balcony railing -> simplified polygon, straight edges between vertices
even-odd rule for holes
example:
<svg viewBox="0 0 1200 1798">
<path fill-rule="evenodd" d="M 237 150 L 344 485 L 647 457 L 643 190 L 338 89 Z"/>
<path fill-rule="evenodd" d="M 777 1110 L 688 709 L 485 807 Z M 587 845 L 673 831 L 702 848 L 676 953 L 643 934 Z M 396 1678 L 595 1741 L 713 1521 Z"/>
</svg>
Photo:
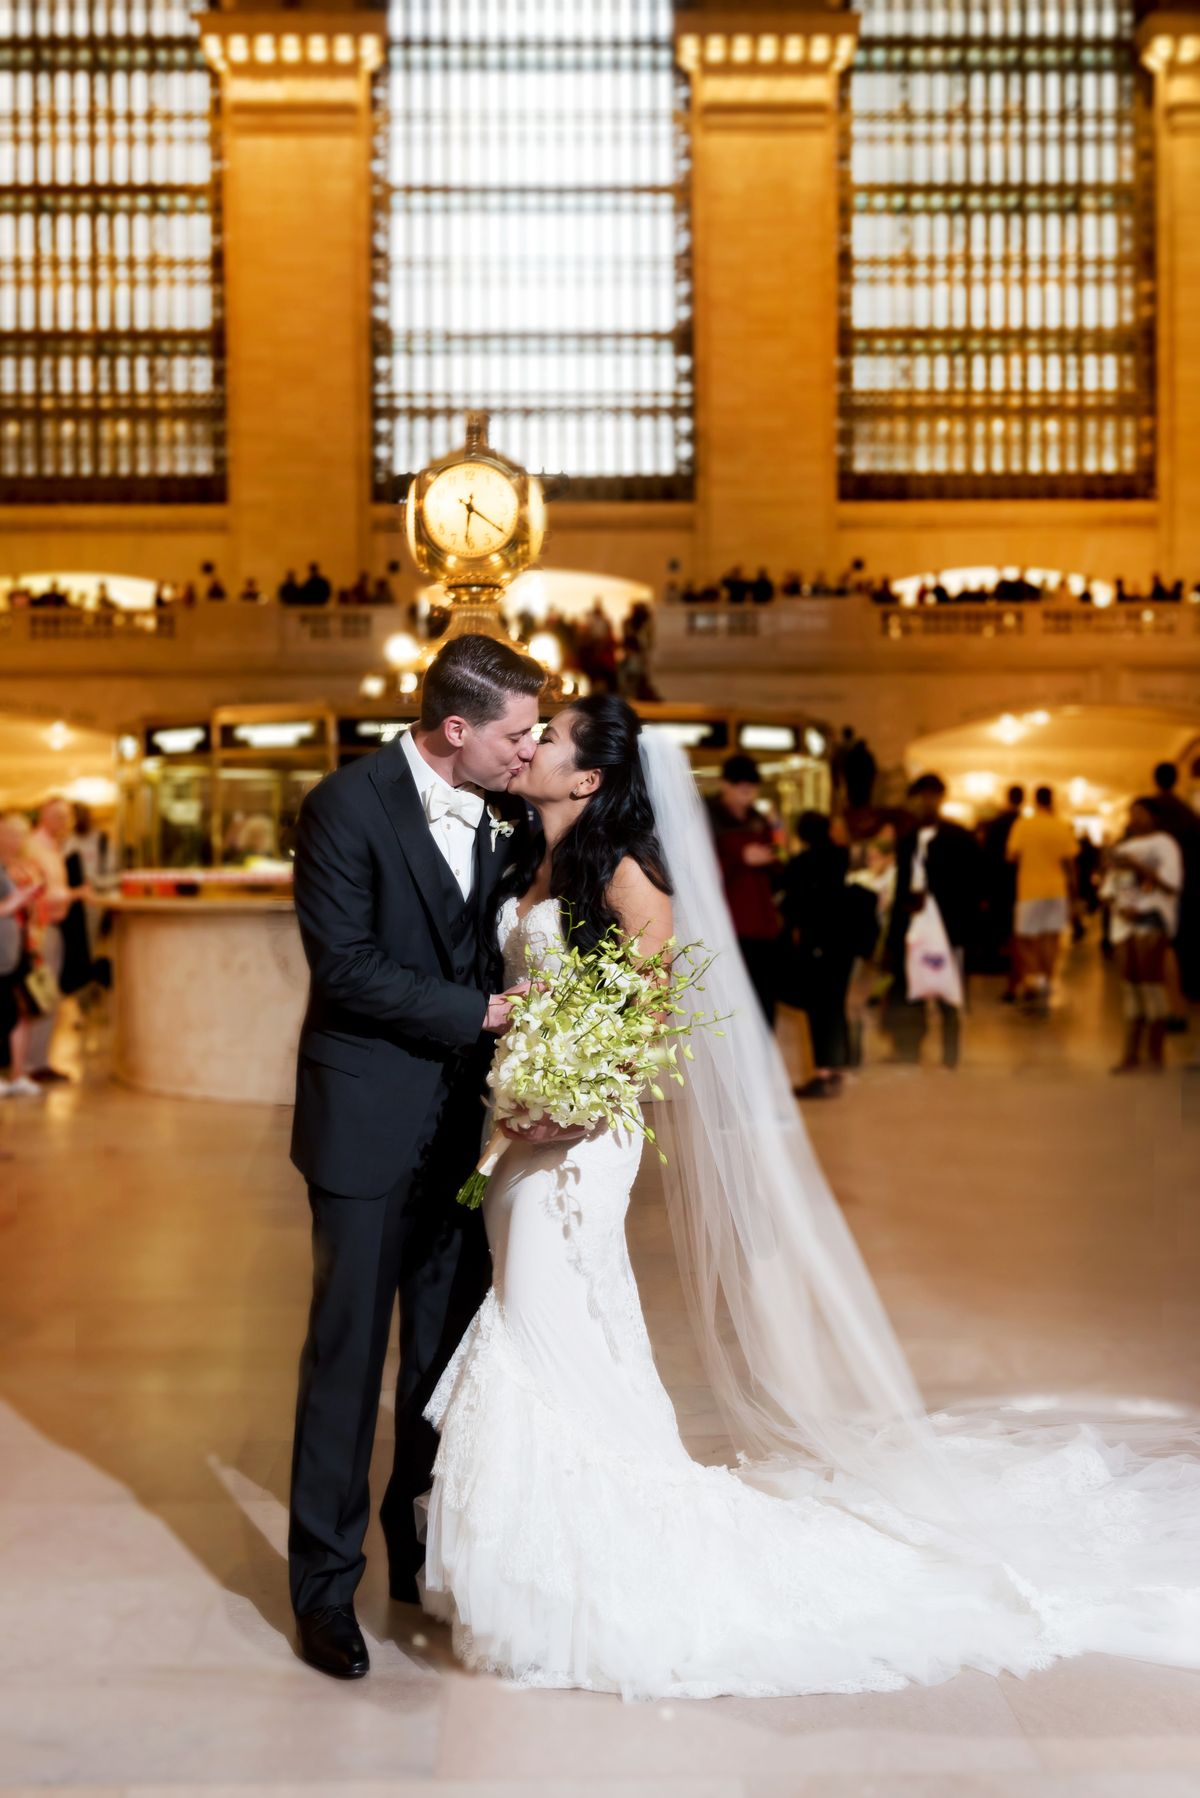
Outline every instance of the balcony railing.
<svg viewBox="0 0 1200 1798">
<path fill-rule="evenodd" d="M 671 604 L 657 609 L 652 671 L 660 691 L 681 693 L 694 676 L 710 680 L 725 670 L 767 681 L 820 671 L 871 669 L 880 674 L 921 666 L 931 668 L 1012 664 L 1031 670 L 1071 667 L 1079 673 L 1102 666 L 1176 663 L 1194 670 L 1200 663 L 1200 603 L 1138 602 L 1101 607 L 1041 601 L 976 601 L 935 605 L 880 605 L 857 593 L 777 599 L 769 605 Z"/>
<path fill-rule="evenodd" d="M 1025 632 L 1027 613 L 1011 608 L 1000 609 L 990 607 L 986 610 L 927 609 L 920 611 L 891 609 L 879 616 L 880 633 L 886 638 L 894 640 L 905 637 L 965 637 L 988 638 L 999 636 L 1022 636 Z"/>
<path fill-rule="evenodd" d="M 233 602 L 154 610 L 98 612 L 73 608 L 21 608 L 0 613 L 0 670 L 15 673 L 61 670 L 85 675 L 91 672 L 204 672 L 208 673 L 328 670 L 341 673 L 378 671 L 384 664 L 386 640 L 407 620 L 407 611 L 397 606 L 309 610 L 275 605 L 250 605 Z"/>
<path fill-rule="evenodd" d="M 35 641 L 72 640 L 105 640 L 138 636 L 171 639 L 175 637 L 176 620 L 173 613 L 162 611 L 89 612 L 71 608 L 33 610 L 27 612 L 29 639 Z M 5 621 L 10 627 L 18 615 L 8 614 Z"/>
</svg>

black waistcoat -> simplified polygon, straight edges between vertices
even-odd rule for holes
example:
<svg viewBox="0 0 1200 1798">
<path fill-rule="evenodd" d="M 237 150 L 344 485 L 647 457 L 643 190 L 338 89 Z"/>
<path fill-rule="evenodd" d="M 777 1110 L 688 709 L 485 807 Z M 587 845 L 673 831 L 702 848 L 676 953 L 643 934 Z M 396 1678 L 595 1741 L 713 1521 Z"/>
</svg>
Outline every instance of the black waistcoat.
<svg viewBox="0 0 1200 1798">
<path fill-rule="evenodd" d="M 451 950 L 453 975 L 457 984 L 475 985 L 479 961 L 481 872 L 478 835 L 474 851 L 474 877 L 470 896 L 464 901 L 461 889 L 441 850 L 437 848 L 437 860 Z"/>
</svg>

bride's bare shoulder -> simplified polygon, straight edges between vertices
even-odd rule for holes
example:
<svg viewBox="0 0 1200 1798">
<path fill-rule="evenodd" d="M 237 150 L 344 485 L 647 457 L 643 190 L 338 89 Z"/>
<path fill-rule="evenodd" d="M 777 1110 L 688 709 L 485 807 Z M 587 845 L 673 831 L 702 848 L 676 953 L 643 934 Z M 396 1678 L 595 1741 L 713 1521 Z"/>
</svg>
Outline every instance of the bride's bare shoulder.
<svg viewBox="0 0 1200 1798">
<path fill-rule="evenodd" d="M 671 933 L 671 903 L 669 895 L 653 882 L 634 856 L 626 855 L 619 863 L 609 883 L 608 899 L 622 926 L 630 935 L 645 936 L 653 943 L 655 951 Z"/>
</svg>

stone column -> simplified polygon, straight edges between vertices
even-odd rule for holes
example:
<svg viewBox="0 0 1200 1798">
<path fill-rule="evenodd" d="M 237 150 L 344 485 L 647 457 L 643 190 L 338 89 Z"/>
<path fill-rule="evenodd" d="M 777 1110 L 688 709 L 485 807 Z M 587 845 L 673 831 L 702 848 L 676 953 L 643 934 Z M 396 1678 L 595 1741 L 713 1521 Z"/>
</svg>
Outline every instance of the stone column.
<svg viewBox="0 0 1200 1798">
<path fill-rule="evenodd" d="M 1153 12 L 1139 25 L 1138 42 L 1143 62 L 1155 76 L 1158 274 L 1158 479 L 1160 510 L 1160 563 L 1170 578 L 1200 579 L 1200 8 L 1176 7 Z"/>
<path fill-rule="evenodd" d="M 855 53 L 858 19 L 839 10 L 696 5 L 677 17 L 677 54 L 691 81 L 698 427 L 697 444 L 699 495 L 695 574 L 713 577 L 731 563 L 815 572 L 835 555 L 838 301 L 838 78 Z"/>
<path fill-rule="evenodd" d="M 255 6 L 203 15 L 200 32 L 206 58 L 221 80 L 230 529 L 234 582 L 252 574 L 269 591 L 290 564 L 316 558 L 336 586 L 369 565 L 371 466 L 370 374 L 371 162 L 370 76 L 385 55 L 384 20 L 378 13 Z"/>
</svg>

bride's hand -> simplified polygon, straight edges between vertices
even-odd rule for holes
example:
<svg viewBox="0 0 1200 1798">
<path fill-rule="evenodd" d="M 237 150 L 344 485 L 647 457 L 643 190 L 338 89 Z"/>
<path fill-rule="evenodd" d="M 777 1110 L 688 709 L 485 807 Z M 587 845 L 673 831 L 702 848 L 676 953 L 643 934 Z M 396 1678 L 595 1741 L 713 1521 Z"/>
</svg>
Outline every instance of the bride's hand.
<svg viewBox="0 0 1200 1798">
<path fill-rule="evenodd" d="M 482 1028 L 486 1032 L 501 1035 L 507 1030 L 511 1021 L 511 1001 L 513 997 L 526 995 L 529 990 L 529 981 L 522 981 L 500 994 L 490 995 Z"/>
<path fill-rule="evenodd" d="M 516 1118 L 504 1120 L 500 1127 L 504 1134 L 515 1141 L 538 1145 L 552 1142 L 566 1144 L 578 1142 L 588 1135 L 587 1128 L 580 1126 L 564 1127 L 547 1120 L 521 1125 Z"/>
</svg>

